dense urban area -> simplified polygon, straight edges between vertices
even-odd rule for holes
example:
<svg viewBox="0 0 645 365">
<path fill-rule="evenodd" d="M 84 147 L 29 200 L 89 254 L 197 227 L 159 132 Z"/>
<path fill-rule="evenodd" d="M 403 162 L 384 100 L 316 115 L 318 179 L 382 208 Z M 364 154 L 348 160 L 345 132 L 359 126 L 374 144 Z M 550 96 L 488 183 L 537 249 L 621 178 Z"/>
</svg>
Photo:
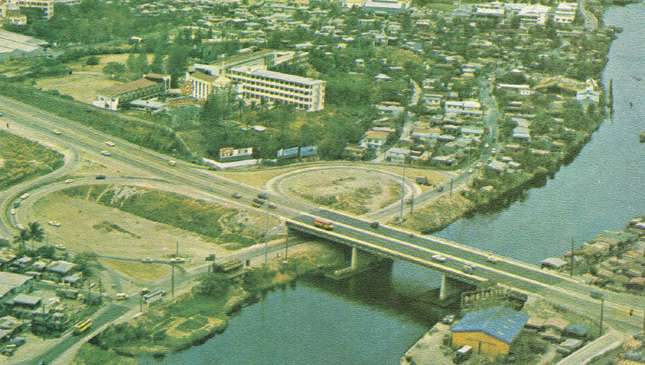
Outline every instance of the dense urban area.
<svg viewBox="0 0 645 365">
<path fill-rule="evenodd" d="M 606 13 L 619 7 L 645 25 L 644 3 L 627 0 L 532 1 L 502 2 L 434 0 L 0 0 L 0 364 L 194 364 L 233 363 L 330 364 L 334 363 L 632 365 L 645 363 L 645 208 L 642 191 L 624 203 L 617 226 L 614 209 L 590 213 L 586 202 L 602 196 L 566 196 L 567 213 L 555 205 L 516 226 L 517 248 L 501 250 L 444 233 L 465 220 L 501 214 L 533 198 L 586 153 L 602 129 L 630 117 L 640 121 L 624 143 L 637 161 L 621 171 L 643 186 L 643 101 L 642 64 L 630 65 L 629 75 L 615 80 L 610 73 L 614 44 L 634 31 L 605 22 Z M 333 337 L 344 358 L 330 356 L 314 344 L 283 354 L 268 344 L 280 321 L 261 316 L 262 325 L 241 333 L 237 321 L 260 305 L 268 311 L 275 293 L 297 292 L 302 285 L 333 293 L 356 306 L 411 319 L 416 329 L 403 339 L 408 323 L 379 333 L 385 342 L 342 346 L 342 320 L 315 322 L 321 306 L 291 297 L 305 314 L 298 326 Z M 541 238 L 523 233 L 543 216 L 594 220 L 580 240 L 570 231 L 558 232 L 565 242 L 556 249 L 538 246 Z M 428 274 L 436 283 L 406 294 L 397 292 L 396 282 Z M 584 160 L 601 182 L 611 163 Z M 643 57 L 642 27 L 639 44 L 619 57 Z M 259 338 L 250 349 L 242 336 Z M 387 301 L 375 294 L 387 289 Z"/>
</svg>

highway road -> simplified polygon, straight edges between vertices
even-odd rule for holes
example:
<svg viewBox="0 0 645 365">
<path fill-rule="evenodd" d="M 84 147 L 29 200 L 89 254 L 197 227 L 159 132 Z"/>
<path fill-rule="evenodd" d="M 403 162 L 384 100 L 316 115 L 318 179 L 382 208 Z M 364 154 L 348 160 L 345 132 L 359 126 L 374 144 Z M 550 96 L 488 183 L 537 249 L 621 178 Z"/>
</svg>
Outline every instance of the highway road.
<svg viewBox="0 0 645 365">
<path fill-rule="evenodd" d="M 225 178 L 194 164 L 178 161 L 174 167 L 167 164 L 171 157 L 143 148 L 125 141 L 85 127 L 77 123 L 40 110 L 8 98 L 0 97 L 0 108 L 5 114 L 5 118 L 14 126 L 19 126 L 30 138 L 52 144 L 66 152 L 66 166 L 51 174 L 2 193 L 6 202 L 21 192 L 59 179 L 77 168 L 79 156 L 87 156 L 105 165 L 115 166 L 126 171 L 136 171 L 144 177 L 159 179 L 180 189 L 190 188 L 234 204 L 240 203 L 230 197 L 234 191 L 243 195 L 243 201 L 248 202 L 260 192 L 257 188 Z M 336 224 L 335 233 L 356 241 L 367 243 L 399 254 L 417 258 L 417 263 L 424 264 L 432 262 L 432 254 L 440 253 L 448 258 L 443 271 L 460 271 L 464 264 L 474 267 L 473 279 L 482 278 L 499 282 L 524 291 L 540 295 L 559 304 L 594 315 L 597 302 L 588 296 L 592 288 L 562 275 L 545 272 L 532 265 L 501 257 L 498 262 L 493 264 L 487 260 L 489 253 L 435 237 L 410 236 L 410 233 L 382 225 L 374 232 L 368 222 L 342 213 L 318 209 L 304 202 L 290 199 L 273 193 L 270 198 L 278 207 L 270 213 L 310 225 L 314 215 L 333 220 Z M 640 316 L 628 316 L 628 311 L 633 308 L 640 314 L 645 308 L 645 304 L 638 298 L 630 295 L 606 292 L 606 319 L 617 327 L 633 332 L 638 330 L 642 321 Z M 0 233 L 5 236 L 13 231 L 7 225 L 6 203 L 1 211 L 3 218 Z M 108 139 L 115 142 L 111 157 L 104 157 L 100 153 Z M 108 182 L 115 176 L 108 176 Z M 62 132 L 57 135 L 54 130 Z"/>
</svg>

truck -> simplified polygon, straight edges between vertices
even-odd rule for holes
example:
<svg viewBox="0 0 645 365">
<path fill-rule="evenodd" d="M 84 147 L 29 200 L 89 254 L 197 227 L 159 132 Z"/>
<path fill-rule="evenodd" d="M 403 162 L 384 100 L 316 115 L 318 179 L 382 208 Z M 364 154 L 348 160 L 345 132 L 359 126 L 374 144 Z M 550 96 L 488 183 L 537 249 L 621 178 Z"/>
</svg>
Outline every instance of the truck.
<svg viewBox="0 0 645 365">
<path fill-rule="evenodd" d="M 320 228 L 331 231 L 334 228 L 332 223 L 328 221 L 318 218 L 316 218 L 313 223 L 314 223 L 314 226 Z"/>
<path fill-rule="evenodd" d="M 92 320 L 88 319 L 85 320 L 80 322 L 75 325 L 73 331 L 74 335 L 79 335 L 87 331 L 92 325 Z"/>
<path fill-rule="evenodd" d="M 464 345 L 459 349 L 455 352 L 454 359 L 454 363 L 460 363 L 464 362 L 469 359 L 472 353 L 472 347 L 467 345 Z"/>
</svg>

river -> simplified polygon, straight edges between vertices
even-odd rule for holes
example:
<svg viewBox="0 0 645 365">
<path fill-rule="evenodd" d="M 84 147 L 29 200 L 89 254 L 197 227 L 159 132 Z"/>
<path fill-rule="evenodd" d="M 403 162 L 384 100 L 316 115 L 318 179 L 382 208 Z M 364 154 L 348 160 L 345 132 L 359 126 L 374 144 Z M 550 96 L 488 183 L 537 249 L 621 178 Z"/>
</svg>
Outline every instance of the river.
<svg viewBox="0 0 645 365">
<path fill-rule="evenodd" d="M 622 228 L 633 215 L 645 212 L 645 173 L 644 144 L 639 144 L 638 133 L 645 128 L 645 37 L 642 32 L 645 21 L 645 3 L 612 8 L 605 13 L 605 24 L 621 26 L 624 30 L 612 44 L 609 62 L 603 73 L 603 84 L 613 78 L 615 112 L 612 120 L 604 123 L 574 161 L 561 169 L 544 187 L 530 190 L 523 199 L 500 211 L 461 219 L 436 235 L 534 263 L 550 256 L 559 256 L 569 249 L 572 238 L 578 245 L 604 230 Z M 427 306 L 422 310 L 403 295 L 438 286 L 438 274 L 396 261 L 391 270 L 386 268 L 339 283 L 317 278 L 299 281 L 295 287 L 270 292 L 261 302 L 244 309 L 232 319 L 228 330 L 203 344 L 160 360 L 142 359 L 141 364 L 312 364 L 396 364 L 404 351 L 436 321 L 440 314 Z"/>
</svg>

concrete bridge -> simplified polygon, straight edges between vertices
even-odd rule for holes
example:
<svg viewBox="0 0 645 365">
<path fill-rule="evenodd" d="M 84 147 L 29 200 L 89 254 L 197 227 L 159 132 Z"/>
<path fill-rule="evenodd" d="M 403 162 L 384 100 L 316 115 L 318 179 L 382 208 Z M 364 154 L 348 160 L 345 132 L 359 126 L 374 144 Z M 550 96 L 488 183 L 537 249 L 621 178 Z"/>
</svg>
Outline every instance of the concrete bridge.
<svg viewBox="0 0 645 365">
<path fill-rule="evenodd" d="M 323 209 L 317 209 L 308 214 L 301 214 L 291 219 L 286 220 L 287 227 L 292 230 L 304 233 L 348 246 L 352 248 L 352 266 L 356 266 L 360 259 L 361 252 L 399 260 L 403 260 L 438 271 L 443 274 L 439 299 L 445 299 L 453 295 L 473 287 L 482 288 L 498 285 L 521 293 L 538 295 L 560 304 L 588 310 L 595 312 L 598 302 L 589 296 L 590 292 L 598 289 L 561 273 L 545 270 L 536 265 L 498 255 L 435 236 L 424 236 L 384 225 L 373 228 L 370 221 Z M 641 298 L 631 295 L 604 291 L 606 298 L 606 308 L 614 323 L 631 329 L 638 328 L 638 318 L 629 314 L 633 308 L 638 313 L 643 311 Z M 333 229 L 327 230 L 313 225 L 317 217 L 333 223 Z M 441 255 L 444 259 L 438 260 L 435 255 Z"/>
</svg>

